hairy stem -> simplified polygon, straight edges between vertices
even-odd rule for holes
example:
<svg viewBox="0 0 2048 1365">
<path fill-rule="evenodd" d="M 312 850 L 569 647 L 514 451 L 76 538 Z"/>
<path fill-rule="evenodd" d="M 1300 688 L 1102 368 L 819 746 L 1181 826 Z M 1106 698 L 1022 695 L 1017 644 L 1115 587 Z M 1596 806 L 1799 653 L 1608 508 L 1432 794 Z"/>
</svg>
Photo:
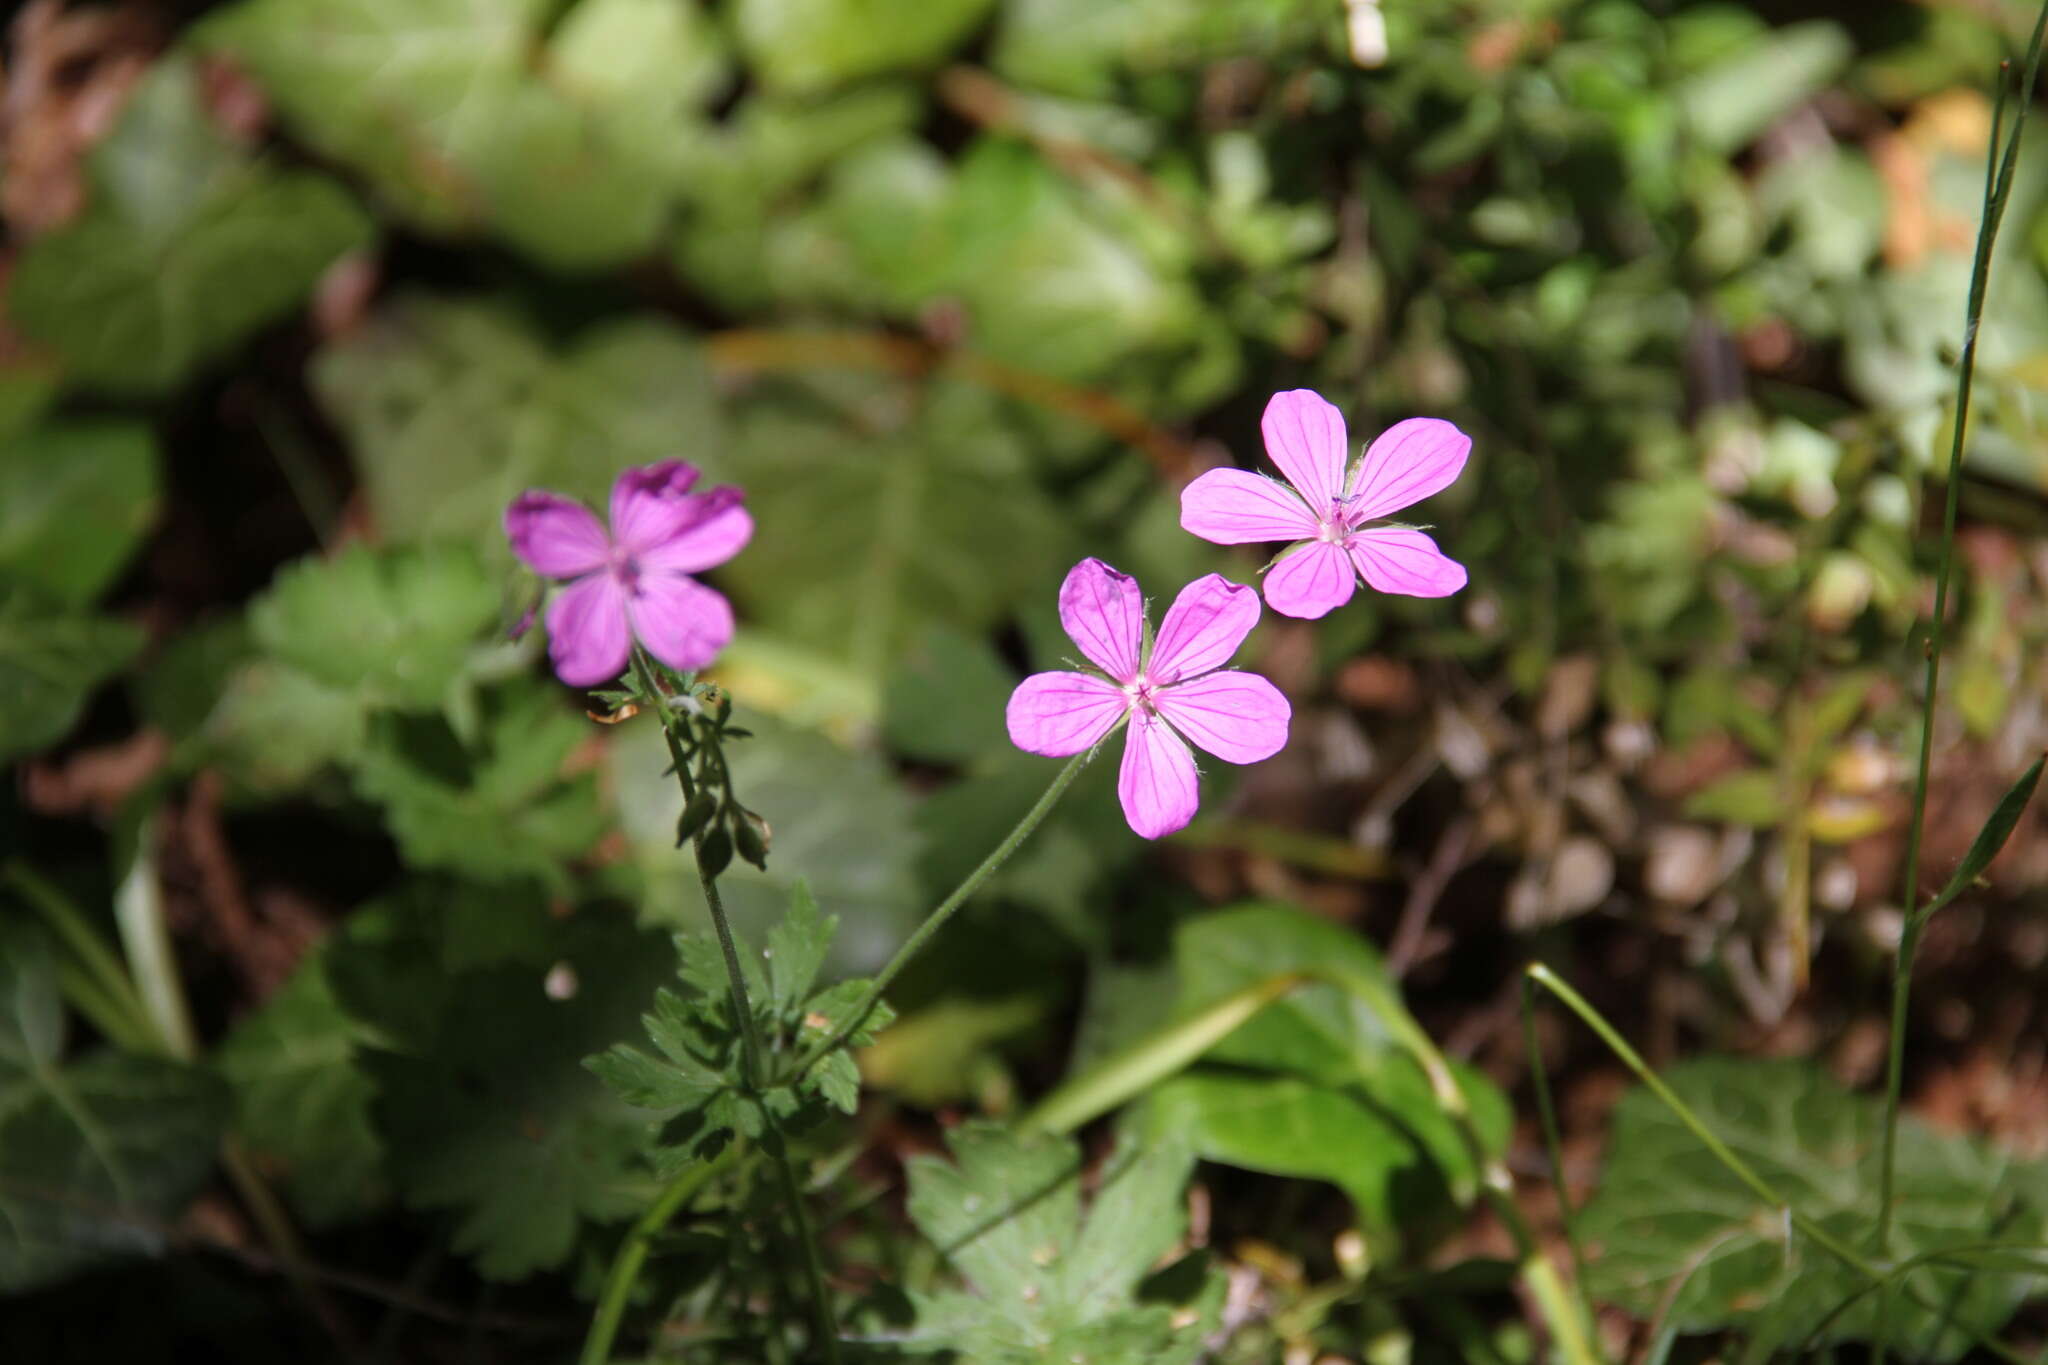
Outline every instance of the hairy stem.
<svg viewBox="0 0 2048 1365">
<path fill-rule="evenodd" d="M 822 1260 L 797 1177 L 775 1118 L 763 1094 L 766 1084 L 765 1055 L 732 929 L 714 876 L 706 871 L 704 828 L 693 836 L 693 852 L 701 887 L 719 940 L 741 1041 L 746 1082 L 769 1136 L 766 1145 L 796 1229 L 814 1314 L 817 1345 L 829 1365 L 837 1365 L 839 1358 L 837 1325 L 822 1270 Z M 658 701 L 663 732 L 686 807 L 695 796 L 678 727 L 684 724 L 657 683 L 643 653 L 635 647 L 633 665 L 643 688 Z M 714 754 L 729 799 L 729 775 L 721 750 Z"/>
<path fill-rule="evenodd" d="M 2027 112 L 2030 107 L 2048 18 L 2048 3 L 2044 3 L 2027 48 L 2021 93 L 2001 155 L 2004 115 L 2010 84 L 2009 67 L 2001 65 L 1986 171 L 1985 198 L 1973 263 L 1959 365 L 1934 604 L 1927 648 L 1917 767 L 1904 867 L 1901 905 L 1905 913 L 1899 946 L 1894 958 L 1875 1247 L 1881 1255 L 1888 1250 L 1894 1211 L 1897 1121 L 1901 1102 L 1906 1028 L 1913 966 L 1926 917 L 1918 911 L 1920 863 L 1928 791 L 1938 683 L 1953 559 L 1962 457 L 1965 445 L 1980 326 L 1988 284 L 1993 247 L 2009 197 Z"/>
<path fill-rule="evenodd" d="M 1047 815 L 1093 754 L 1091 749 L 1075 756 L 1064 766 L 1037 802 L 987 857 L 928 915 L 873 980 L 868 990 L 838 1028 L 806 1052 L 798 1062 L 795 1074 L 800 1077 L 859 1030 L 896 976 L 964 903 L 1010 858 Z"/>
</svg>

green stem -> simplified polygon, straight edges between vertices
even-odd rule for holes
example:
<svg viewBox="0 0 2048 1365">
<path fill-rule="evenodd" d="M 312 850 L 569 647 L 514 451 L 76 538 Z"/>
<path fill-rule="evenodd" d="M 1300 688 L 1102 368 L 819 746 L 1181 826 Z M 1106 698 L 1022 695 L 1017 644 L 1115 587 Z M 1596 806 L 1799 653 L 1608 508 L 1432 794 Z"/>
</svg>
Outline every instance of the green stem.
<svg viewBox="0 0 2048 1365">
<path fill-rule="evenodd" d="M 836 1324 L 833 1317 L 817 1239 L 804 1199 L 804 1193 L 774 1117 L 763 1106 L 763 1117 L 769 1129 L 767 1146 L 786 1202 L 795 1222 L 806 1274 L 807 1288 L 818 1315 L 819 1342 L 827 1361 L 837 1365 L 839 1354 Z"/>
<path fill-rule="evenodd" d="M 1990 145 L 1987 154 L 1985 201 L 1973 262 L 1959 366 L 1934 603 L 1927 650 L 1916 778 L 1904 865 L 1901 905 L 1905 911 L 1899 946 L 1894 958 L 1875 1245 L 1881 1255 L 1888 1249 L 1893 1218 L 1898 1118 L 1902 1095 L 1905 1040 L 1912 971 L 1926 917 L 1916 909 L 1939 674 L 1952 569 L 1962 458 L 1965 444 L 1979 333 L 1995 240 L 2008 201 L 2028 108 L 2031 104 L 2048 14 L 2048 4 L 2044 4 L 2029 41 L 2021 90 L 2002 157 L 1999 144 L 2010 85 L 2008 64 L 2001 65 Z"/>
<path fill-rule="evenodd" d="M 1793 1207 L 1786 1198 L 1737 1155 L 1682 1100 L 1589 1002 L 1545 965 L 1533 962 L 1525 971 L 1529 979 L 1543 986 L 1568 1007 L 1681 1123 L 1701 1145 L 1765 1205 L 1784 1214 L 1792 1227 L 1859 1275 L 1870 1281 L 1884 1281 L 1888 1271 Z M 1978 1345 L 2013 1365 L 2031 1365 L 2025 1355 L 1966 1326 Z M 1924 1297 L 1906 1285 L 1907 1294 L 1920 1308 L 1939 1312 L 1939 1306 L 1927 1303 Z"/>
<path fill-rule="evenodd" d="M 9 862 L 3 880 L 35 910 L 76 955 L 85 976 L 98 986 L 100 999 L 122 1017 L 119 1025 L 126 1037 L 145 1037 L 140 1050 L 156 1050 L 155 1030 L 148 1010 L 116 953 L 61 891 L 23 862 Z M 95 1015 L 95 1023 L 107 1032 L 107 1021 Z"/>
<path fill-rule="evenodd" d="M 1577 1231 L 1564 1169 L 1561 1136 L 1553 1099 L 1543 1061 L 1536 1024 L 1534 983 L 1525 980 L 1522 995 L 1522 1009 L 1525 1043 L 1555 1198 L 1573 1267 L 1575 1284 L 1586 1284 L 1585 1260 Z"/>
<path fill-rule="evenodd" d="M 688 1168 L 670 1182 L 653 1205 L 632 1226 L 608 1270 L 596 1311 L 579 1358 L 580 1365 L 608 1365 L 611 1349 L 633 1289 L 654 1239 L 711 1179 L 733 1163 L 740 1149 L 736 1143 L 712 1160 Z"/>
<path fill-rule="evenodd" d="M 1044 818 L 1095 752 L 1089 749 L 1071 759 L 1059 772 L 1042 796 L 1002 841 L 926 918 L 873 980 L 866 993 L 837 1029 L 802 1055 L 793 1074 L 799 1078 L 861 1028 L 896 976 L 966 901 L 1015 853 Z"/>
<path fill-rule="evenodd" d="M 822 1271 L 822 1259 L 798 1183 L 776 1120 L 763 1093 L 766 1087 L 765 1054 L 746 985 L 734 935 L 714 876 L 707 874 L 704 856 L 705 834 L 702 828 L 693 837 L 693 850 L 701 887 L 719 940 L 727 975 L 732 1007 L 737 1017 L 748 1089 L 759 1110 L 769 1138 L 767 1146 L 796 1229 L 812 1303 L 818 1345 L 829 1365 L 837 1365 L 839 1357 L 837 1324 Z M 662 729 L 686 806 L 695 796 L 677 726 L 681 724 L 640 650 L 634 649 L 633 665 L 644 689 L 656 699 L 661 711 Z M 731 801 L 730 778 L 721 749 L 714 753 L 727 800 Z"/>
</svg>

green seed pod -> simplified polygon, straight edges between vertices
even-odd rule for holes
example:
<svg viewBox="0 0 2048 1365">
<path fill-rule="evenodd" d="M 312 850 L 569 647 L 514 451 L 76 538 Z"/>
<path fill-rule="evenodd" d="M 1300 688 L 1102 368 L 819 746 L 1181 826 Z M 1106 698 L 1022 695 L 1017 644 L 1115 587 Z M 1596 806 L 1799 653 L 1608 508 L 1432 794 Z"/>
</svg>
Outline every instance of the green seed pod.
<svg viewBox="0 0 2048 1365">
<path fill-rule="evenodd" d="M 686 805 L 679 817 L 676 833 L 676 846 L 680 847 L 705 827 L 717 810 L 718 803 L 715 795 L 709 791 L 700 789 Z"/>
<path fill-rule="evenodd" d="M 722 824 L 711 828 L 703 838 L 697 849 L 700 874 L 707 879 L 715 878 L 723 872 L 731 862 L 733 851 L 733 841 Z"/>
<path fill-rule="evenodd" d="M 743 810 L 733 825 L 733 833 L 739 856 L 764 871 L 771 832 L 766 822 L 752 812 Z"/>
</svg>

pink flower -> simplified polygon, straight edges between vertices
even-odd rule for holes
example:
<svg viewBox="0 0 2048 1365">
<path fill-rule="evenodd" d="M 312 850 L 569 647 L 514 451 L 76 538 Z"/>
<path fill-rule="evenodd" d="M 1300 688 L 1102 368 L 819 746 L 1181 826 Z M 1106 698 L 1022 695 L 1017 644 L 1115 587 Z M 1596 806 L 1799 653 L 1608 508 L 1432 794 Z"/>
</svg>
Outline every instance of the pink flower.
<svg viewBox="0 0 2048 1365">
<path fill-rule="evenodd" d="M 660 662 L 684 672 L 706 666 L 732 637 L 735 622 L 727 599 L 687 576 L 726 562 L 748 543 L 754 527 L 737 488 L 721 487 L 699 495 L 690 492 L 700 472 L 685 462 L 672 460 L 622 471 L 611 488 L 609 529 L 583 504 L 541 489 L 521 493 L 507 508 L 503 525 L 515 553 L 541 576 L 567 581 L 546 609 L 550 654 L 560 679 L 573 686 L 592 687 L 624 673 L 634 637 Z"/>
<path fill-rule="evenodd" d="M 1237 765 L 1264 760 L 1286 742 L 1291 710 L 1284 696 L 1264 677 L 1223 668 L 1259 618 L 1257 592 L 1212 573 L 1182 588 L 1144 658 L 1145 609 L 1136 580 L 1090 557 L 1071 570 L 1060 591 L 1059 606 L 1063 627 L 1082 653 L 1106 675 L 1065 671 L 1034 674 L 1016 688 L 1007 707 L 1011 741 L 1026 752 L 1055 757 L 1075 755 L 1099 743 L 1126 717 L 1130 722 L 1118 785 L 1121 802 L 1131 829 L 1145 838 L 1157 838 L 1186 826 L 1198 807 L 1196 767 L 1183 735 L 1210 754 Z"/>
<path fill-rule="evenodd" d="M 1234 469 L 1211 469 L 1183 490 L 1181 527 L 1218 544 L 1296 541 L 1271 564 L 1265 578 L 1265 600 L 1277 611 L 1293 617 L 1317 618 L 1350 601 L 1359 575 L 1376 591 L 1427 597 L 1444 597 L 1466 586 L 1467 573 L 1418 528 L 1395 524 L 1367 525 L 1438 492 L 1456 479 L 1469 455 L 1471 440 L 1448 421 L 1416 417 L 1397 423 L 1374 440 L 1346 477 L 1347 431 L 1339 410 L 1310 390 L 1275 393 L 1264 412 L 1262 427 L 1267 452 L 1289 483 Z"/>
</svg>

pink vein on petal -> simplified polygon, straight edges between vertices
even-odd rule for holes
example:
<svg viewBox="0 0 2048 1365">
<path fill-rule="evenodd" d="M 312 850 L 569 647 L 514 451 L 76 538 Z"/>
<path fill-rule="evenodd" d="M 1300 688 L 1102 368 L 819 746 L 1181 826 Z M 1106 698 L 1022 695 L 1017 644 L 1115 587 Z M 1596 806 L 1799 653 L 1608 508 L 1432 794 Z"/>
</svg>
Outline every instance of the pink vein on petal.
<svg viewBox="0 0 2048 1365">
<path fill-rule="evenodd" d="M 729 601 L 721 594 L 677 573 L 642 573 L 629 600 L 632 627 L 650 654 L 668 666 L 683 672 L 700 669 L 712 662 L 734 634 L 734 618 Z"/>
<path fill-rule="evenodd" d="M 617 677 L 624 669 L 629 655 L 630 633 L 625 593 L 610 573 L 595 573 L 576 581 L 560 591 L 549 604 L 546 615 L 550 654 L 559 676 L 571 686 L 594 686 Z"/>
<path fill-rule="evenodd" d="M 1156 692 L 1154 701 L 1160 715 L 1197 747 L 1232 764 L 1248 764 L 1269 758 L 1286 744 L 1291 713 L 1288 701 L 1268 679 L 1256 674 L 1224 669 Z"/>
<path fill-rule="evenodd" d="M 1318 522 L 1299 495 L 1285 485 L 1266 477 L 1236 469 L 1210 469 L 1188 484 L 1181 494 L 1181 526 L 1192 534 L 1218 544 L 1271 543 L 1297 540 L 1317 534 Z"/>
<path fill-rule="evenodd" d="M 1014 689 L 1006 710 L 1006 724 L 1012 743 L 1026 752 L 1052 757 L 1066 757 L 1084 751 L 1100 741 L 1123 715 L 1129 703 L 1121 688 L 1096 676 L 1059 670 L 1030 676 Z"/>
<path fill-rule="evenodd" d="M 1300 389 L 1276 393 L 1269 401 L 1262 418 L 1262 431 L 1268 456 L 1318 514 L 1341 495 L 1348 450 L 1344 419 L 1335 407 L 1311 390 Z"/>
<path fill-rule="evenodd" d="M 536 572 L 545 577 L 563 579 L 577 577 L 605 566 L 610 552 L 610 541 L 604 526 L 586 506 L 545 490 L 527 490 L 512 501 L 504 515 L 504 528 L 515 554 Z"/>
<path fill-rule="evenodd" d="M 1068 574 L 1059 593 L 1059 612 L 1064 628 L 1084 655 L 1118 682 L 1130 682 L 1136 677 L 1140 662 L 1144 617 L 1143 596 L 1135 580 L 1092 557 L 1080 561 Z"/>
<path fill-rule="evenodd" d="M 1434 598 L 1447 596 L 1461 590 L 1468 580 L 1464 567 L 1443 554 L 1428 535 L 1412 527 L 1374 527 L 1356 533 L 1350 540 L 1351 558 L 1368 584 L 1379 592 Z"/>
<path fill-rule="evenodd" d="M 1306 543 L 1284 554 L 1267 572 L 1263 586 L 1267 603 L 1282 614 L 1304 619 L 1316 619 L 1347 603 L 1355 591 L 1356 576 L 1352 563 L 1340 546 L 1320 541 Z"/>
<path fill-rule="evenodd" d="M 1471 439 L 1449 422 L 1432 418 L 1409 418 L 1390 427 L 1371 443 L 1361 460 L 1354 478 L 1352 524 L 1384 517 L 1433 495 L 1453 482 L 1463 470 L 1471 448 Z"/>
<path fill-rule="evenodd" d="M 1256 589 L 1234 584 L 1213 572 L 1184 586 L 1168 610 L 1157 633 L 1146 673 L 1155 684 L 1167 684 L 1218 668 L 1230 660 L 1258 620 L 1260 609 Z"/>
<path fill-rule="evenodd" d="M 1198 809 L 1197 776 L 1193 758 L 1186 745 L 1157 717 L 1140 710 L 1132 712 L 1118 783 L 1119 798 L 1128 823 L 1139 836 L 1155 839 L 1185 827 Z"/>
</svg>

